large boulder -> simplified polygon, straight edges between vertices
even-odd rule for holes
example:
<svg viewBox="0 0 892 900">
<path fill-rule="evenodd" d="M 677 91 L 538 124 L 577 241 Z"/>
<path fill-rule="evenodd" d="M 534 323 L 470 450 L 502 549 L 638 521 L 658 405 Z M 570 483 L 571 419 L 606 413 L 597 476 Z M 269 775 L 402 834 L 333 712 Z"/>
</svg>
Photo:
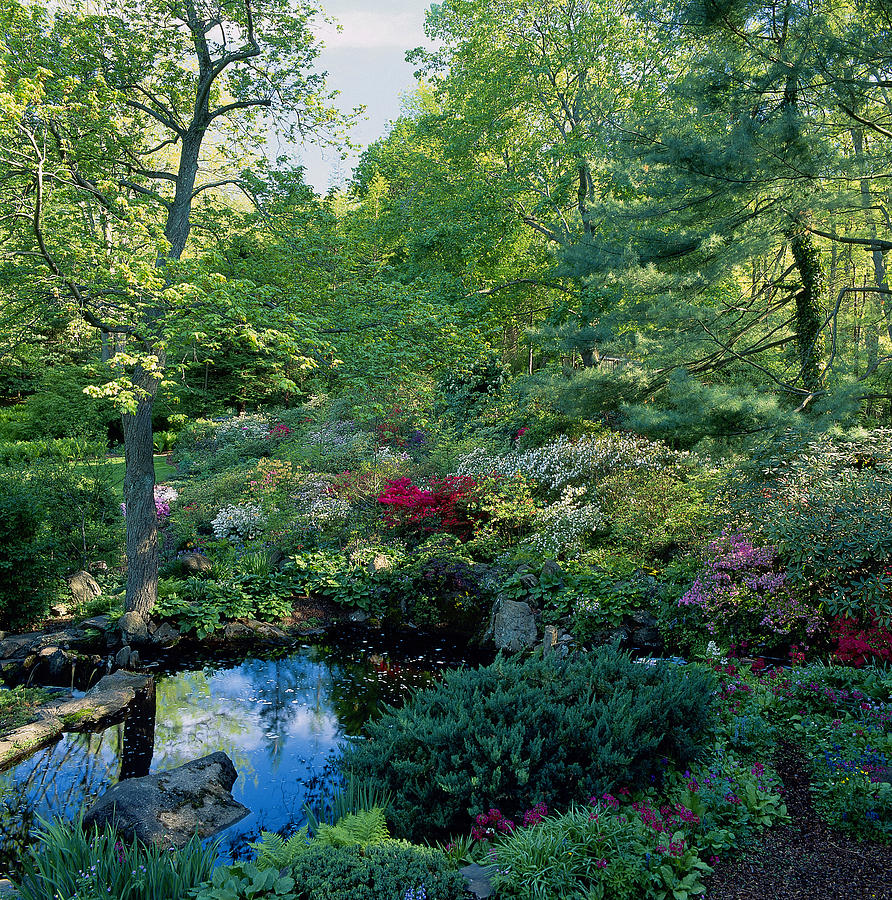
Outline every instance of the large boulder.
<svg viewBox="0 0 892 900">
<path fill-rule="evenodd" d="M 80 571 L 67 578 L 67 580 L 73 606 L 80 606 L 101 595 L 101 588 L 92 575 L 85 571 Z"/>
<path fill-rule="evenodd" d="M 519 652 L 532 646 L 537 640 L 537 630 L 534 612 L 528 603 L 504 598 L 499 598 L 494 609 L 491 630 L 496 649 L 511 652 Z"/>
<path fill-rule="evenodd" d="M 147 642 L 149 637 L 147 622 L 138 612 L 132 610 L 127 612 L 118 620 L 117 627 L 124 644 L 141 644 Z"/>
<path fill-rule="evenodd" d="M 194 552 L 181 556 L 180 563 L 183 573 L 188 576 L 199 576 L 209 574 L 213 567 L 211 561 L 204 555 L 200 553 Z"/>
<path fill-rule="evenodd" d="M 219 751 L 170 770 L 152 775 L 123 780 L 106 791 L 86 814 L 83 821 L 85 827 L 112 828 L 125 841 L 132 841 L 134 837 L 145 843 L 168 847 L 183 847 L 194 834 L 203 839 L 215 835 L 244 818 L 250 811 L 231 796 L 231 789 L 237 777 L 235 766 L 226 754 Z"/>
</svg>

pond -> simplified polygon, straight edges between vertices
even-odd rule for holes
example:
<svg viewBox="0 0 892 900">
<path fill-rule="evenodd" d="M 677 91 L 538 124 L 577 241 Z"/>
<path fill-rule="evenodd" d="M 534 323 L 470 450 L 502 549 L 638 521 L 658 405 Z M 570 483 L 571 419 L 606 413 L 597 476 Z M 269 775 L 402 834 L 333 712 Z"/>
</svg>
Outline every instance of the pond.
<svg viewBox="0 0 892 900">
<path fill-rule="evenodd" d="M 65 815 L 73 818 L 120 778 L 165 770 L 220 749 L 231 757 L 239 774 L 232 795 L 252 813 L 221 836 L 227 857 L 265 830 L 274 831 L 302 824 L 304 802 L 313 801 L 331 780 L 331 762 L 345 737 L 358 734 L 367 719 L 377 714 L 383 703 L 400 704 L 412 690 L 429 684 L 440 670 L 478 662 L 470 658 L 466 647 L 441 638 L 415 634 L 390 635 L 365 629 L 348 629 L 297 649 L 252 655 L 168 659 L 155 662 L 156 692 L 154 708 L 138 710 L 125 722 L 94 734 L 71 734 L 0 775 L 0 874 L 15 864 L 37 816 Z"/>
</svg>

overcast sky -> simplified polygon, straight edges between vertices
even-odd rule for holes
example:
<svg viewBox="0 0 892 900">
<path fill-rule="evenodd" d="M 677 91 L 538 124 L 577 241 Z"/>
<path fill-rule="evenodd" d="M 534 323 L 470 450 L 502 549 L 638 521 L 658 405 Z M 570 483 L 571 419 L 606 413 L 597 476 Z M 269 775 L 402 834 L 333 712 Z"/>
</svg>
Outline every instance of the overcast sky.
<svg viewBox="0 0 892 900">
<path fill-rule="evenodd" d="M 355 142 L 365 146 L 383 134 L 387 123 L 399 116 L 401 95 L 414 89 L 413 68 L 405 60 L 406 51 L 426 42 L 423 30 L 424 14 L 432 0 L 380 0 L 373 2 L 358 0 L 321 0 L 324 10 L 340 22 L 342 32 L 326 27 L 319 33 L 326 46 L 320 57 L 318 68 L 329 73 L 329 86 L 340 92 L 336 102 L 346 112 L 361 104 L 366 107 L 365 119 L 359 122 L 351 134 Z M 356 161 L 355 156 L 339 166 L 336 154 L 324 155 L 314 148 L 305 146 L 294 153 L 306 168 L 306 181 L 324 195 L 333 182 L 345 183 Z"/>
</svg>

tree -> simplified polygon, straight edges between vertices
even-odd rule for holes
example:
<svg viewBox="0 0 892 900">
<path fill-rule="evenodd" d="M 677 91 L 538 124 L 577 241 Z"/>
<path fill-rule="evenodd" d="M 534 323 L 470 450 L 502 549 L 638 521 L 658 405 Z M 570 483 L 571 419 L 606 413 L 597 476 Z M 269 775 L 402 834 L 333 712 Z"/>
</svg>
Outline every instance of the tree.
<svg viewBox="0 0 892 900">
<path fill-rule="evenodd" d="M 99 15 L 61 9 L 52 16 L 38 6 L 4 4 L 0 66 L 0 189 L 3 195 L 4 282 L 11 287 L 4 312 L 11 317 L 37 305 L 51 310 L 61 305 L 98 331 L 117 376 L 106 387 L 122 408 L 126 466 L 127 609 L 147 615 L 156 599 L 158 553 L 153 488 L 152 408 L 176 341 L 228 328 L 260 341 L 264 331 L 251 325 L 256 312 L 280 325 L 266 331 L 287 334 L 287 314 L 269 294 L 246 282 L 227 282 L 186 258 L 196 201 L 205 192 L 240 189 L 250 194 L 250 182 L 239 175 L 239 154 L 252 150 L 272 126 L 303 137 L 333 132 L 340 123 L 326 104 L 322 76 L 309 70 L 319 50 L 310 26 L 318 11 L 309 2 L 282 0 L 140 0 L 136 3 L 110 0 Z M 207 172 L 212 143 L 222 172 Z"/>
<path fill-rule="evenodd" d="M 890 167 L 887 90 L 890 83 L 889 22 L 885 4 L 851 4 L 837 0 L 803 3 L 793 0 L 698 0 L 678 6 L 656 2 L 647 6 L 673 37 L 682 36 L 688 48 L 678 77 L 667 85 L 652 108 L 630 109 L 623 121 L 614 167 L 637 186 L 632 195 L 605 197 L 598 211 L 599 229 L 566 256 L 575 274 L 615 296 L 603 319 L 614 335 L 638 336 L 639 358 L 645 356 L 651 373 L 637 399 L 652 399 L 682 368 L 692 375 L 716 381 L 731 375 L 749 392 L 771 391 L 788 412 L 822 408 L 844 417 L 872 393 L 884 361 L 874 348 L 866 367 L 859 362 L 859 343 L 880 324 L 864 312 L 847 311 L 846 300 L 888 295 L 883 257 L 892 245 L 881 233 Z M 858 283 L 855 272 L 867 277 L 866 259 L 852 264 L 850 281 L 841 279 L 840 255 L 857 247 L 872 253 L 875 283 Z"/>
</svg>

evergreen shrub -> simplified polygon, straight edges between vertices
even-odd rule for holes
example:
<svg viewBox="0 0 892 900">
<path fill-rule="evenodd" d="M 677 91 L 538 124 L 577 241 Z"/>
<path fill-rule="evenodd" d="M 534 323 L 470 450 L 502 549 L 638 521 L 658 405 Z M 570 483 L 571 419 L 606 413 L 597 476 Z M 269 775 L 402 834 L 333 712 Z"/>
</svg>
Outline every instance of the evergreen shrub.
<svg viewBox="0 0 892 900">
<path fill-rule="evenodd" d="M 466 896 L 464 878 L 452 868 L 449 858 L 441 851 L 430 847 L 413 846 L 398 840 L 363 848 L 356 846 L 343 848 L 314 843 L 301 857 L 292 870 L 298 900 L 403 900 L 407 897 L 425 897 L 438 900 L 463 900 Z"/>
<path fill-rule="evenodd" d="M 366 725 L 366 739 L 349 746 L 341 760 L 343 772 L 351 772 L 371 786 L 394 794 L 389 817 L 397 835 L 417 840 L 463 830 L 470 818 L 494 806 L 512 814 L 544 802 L 558 807 L 621 784 L 635 786 L 659 777 L 667 759 L 683 766 L 698 754 L 703 734 L 712 720 L 713 673 L 669 664 L 646 666 L 609 647 L 561 660 L 551 657 L 526 660 L 500 657 L 488 667 L 448 672 L 438 685 L 419 693 L 402 708 L 388 708 L 379 720 Z"/>
</svg>

